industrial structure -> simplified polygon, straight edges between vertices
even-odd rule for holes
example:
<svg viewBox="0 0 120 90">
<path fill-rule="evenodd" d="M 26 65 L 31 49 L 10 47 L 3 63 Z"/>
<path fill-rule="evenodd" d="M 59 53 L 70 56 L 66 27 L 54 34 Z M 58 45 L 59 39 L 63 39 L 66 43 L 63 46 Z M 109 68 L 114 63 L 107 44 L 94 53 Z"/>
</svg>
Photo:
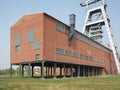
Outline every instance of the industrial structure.
<svg viewBox="0 0 120 90">
<path fill-rule="evenodd" d="M 100 43 L 102 38 L 102 25 L 106 25 L 107 29 L 111 35 L 110 23 L 108 17 L 105 16 L 106 14 L 103 9 L 105 9 L 106 6 L 104 2 L 99 8 L 97 7 L 93 9 L 88 9 L 87 17 L 84 26 L 84 34 L 81 33 L 76 30 L 75 29 L 75 14 L 73 14 L 69 15 L 70 25 L 68 25 L 45 13 L 41 13 L 26 15 L 24 16 L 14 24 L 11 28 L 10 52 L 11 52 L 10 58 L 11 68 L 12 71 L 12 65 L 19 65 L 20 67 L 20 75 L 23 76 L 24 74 L 24 67 L 28 65 L 28 73 L 29 77 L 34 77 L 34 71 L 33 71 L 35 66 L 40 67 L 41 70 L 40 75 L 41 78 L 48 77 L 54 77 L 52 78 L 71 76 L 71 77 L 76 76 L 89 76 L 104 75 L 108 75 L 117 74 L 119 70 L 116 57 L 117 57 L 116 51 L 116 47 L 112 47 L 113 51 L 111 49 Z M 92 21 L 92 15 L 96 13 L 103 13 L 103 19 L 93 22 L 89 22 L 90 18 Z M 83 6 L 88 6 L 101 0 L 94 0 L 94 2 L 89 2 L 80 4 Z M 108 36 L 112 39 L 111 44 L 115 46 L 115 42 L 114 44 L 113 39 L 110 35 Z M 88 35 L 89 33 L 90 37 L 86 35 Z"/>
<path fill-rule="evenodd" d="M 86 0 L 86 2 L 84 3 L 79 4 L 83 7 L 86 6 L 87 6 L 87 14 L 85 22 L 83 29 L 83 33 L 88 36 L 89 36 L 94 40 L 102 44 L 102 39 L 103 37 L 102 32 L 103 34 L 102 27 L 105 25 L 108 35 L 110 42 L 110 43 L 113 53 L 117 68 L 118 74 L 120 74 L 120 54 L 114 38 L 114 36 L 111 30 L 112 29 L 111 27 L 110 20 L 107 14 L 106 10 L 107 4 L 106 5 L 105 0 Z M 99 6 L 95 6 L 92 4 L 98 3 L 100 2 L 100 5 Z"/>
</svg>

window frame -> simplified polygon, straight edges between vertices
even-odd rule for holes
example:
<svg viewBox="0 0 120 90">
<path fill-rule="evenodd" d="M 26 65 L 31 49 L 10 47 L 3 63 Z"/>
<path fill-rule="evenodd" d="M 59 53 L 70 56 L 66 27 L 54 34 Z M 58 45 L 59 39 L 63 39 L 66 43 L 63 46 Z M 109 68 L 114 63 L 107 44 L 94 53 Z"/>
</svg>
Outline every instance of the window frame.
<svg viewBox="0 0 120 90">
<path fill-rule="evenodd" d="M 33 30 L 29 30 L 27 33 L 27 42 L 30 43 L 34 41 L 34 30 L 32 29 Z"/>
<path fill-rule="evenodd" d="M 35 54 L 35 61 L 39 61 L 40 59 L 40 54 Z"/>
</svg>

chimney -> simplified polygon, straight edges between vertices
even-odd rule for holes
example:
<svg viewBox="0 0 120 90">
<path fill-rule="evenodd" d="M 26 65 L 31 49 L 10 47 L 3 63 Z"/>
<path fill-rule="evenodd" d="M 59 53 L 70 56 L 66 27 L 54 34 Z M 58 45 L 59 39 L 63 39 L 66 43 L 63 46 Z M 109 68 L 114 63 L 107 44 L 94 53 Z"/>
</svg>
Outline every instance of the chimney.
<svg viewBox="0 0 120 90">
<path fill-rule="evenodd" d="M 69 17 L 70 26 L 70 30 L 68 34 L 68 44 L 71 45 L 71 42 L 74 35 L 75 29 L 75 21 L 76 15 L 74 14 L 70 14 Z"/>
</svg>

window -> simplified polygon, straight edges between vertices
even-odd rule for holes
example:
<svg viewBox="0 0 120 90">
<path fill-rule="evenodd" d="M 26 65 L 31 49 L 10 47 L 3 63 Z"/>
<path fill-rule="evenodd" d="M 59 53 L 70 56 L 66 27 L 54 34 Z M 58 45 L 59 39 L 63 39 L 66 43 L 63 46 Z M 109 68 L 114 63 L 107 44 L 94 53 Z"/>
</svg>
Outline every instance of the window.
<svg viewBox="0 0 120 90">
<path fill-rule="evenodd" d="M 79 58 L 78 57 L 78 53 L 74 52 L 73 53 L 73 57 Z"/>
<path fill-rule="evenodd" d="M 36 54 L 35 57 L 36 62 L 37 61 L 40 60 L 40 54 Z"/>
<path fill-rule="evenodd" d="M 56 29 L 59 31 L 64 32 L 64 24 L 60 23 L 62 22 L 57 21 L 56 24 Z"/>
<path fill-rule="evenodd" d="M 70 31 L 70 28 L 66 26 L 66 31 L 64 32 L 68 35 Z"/>
<path fill-rule="evenodd" d="M 85 59 L 88 60 L 90 58 L 86 55 L 85 54 Z"/>
<path fill-rule="evenodd" d="M 64 54 L 64 49 L 58 48 L 56 48 L 56 53 L 59 54 Z"/>
<path fill-rule="evenodd" d="M 40 47 L 40 41 L 34 41 L 33 45 L 33 49 L 36 50 L 38 50 Z"/>
<path fill-rule="evenodd" d="M 76 30 L 74 33 L 74 38 L 78 38 L 77 37 L 78 34 Z"/>
<path fill-rule="evenodd" d="M 85 56 L 82 54 L 80 54 L 80 58 L 84 59 Z"/>
<path fill-rule="evenodd" d="M 67 50 L 65 50 L 65 55 L 68 56 L 72 56 L 72 52 Z"/>
<path fill-rule="evenodd" d="M 20 45 L 16 45 L 18 46 L 15 46 L 15 52 L 19 52 L 20 50 Z"/>
<path fill-rule="evenodd" d="M 28 30 L 28 39 L 27 37 L 28 42 L 33 42 L 34 40 L 34 30 L 30 30 L 29 32 Z"/>
<path fill-rule="evenodd" d="M 20 34 L 17 34 L 15 38 L 15 46 L 20 45 Z"/>
<path fill-rule="evenodd" d="M 20 50 L 20 34 L 17 34 L 15 38 L 15 52 L 19 52 Z"/>
</svg>

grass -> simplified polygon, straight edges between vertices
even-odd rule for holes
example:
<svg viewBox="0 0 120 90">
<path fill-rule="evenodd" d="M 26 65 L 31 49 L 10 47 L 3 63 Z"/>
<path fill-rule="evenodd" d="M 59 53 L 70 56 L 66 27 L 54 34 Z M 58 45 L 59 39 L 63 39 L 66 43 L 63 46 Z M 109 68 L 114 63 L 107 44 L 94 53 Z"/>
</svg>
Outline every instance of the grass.
<svg viewBox="0 0 120 90">
<path fill-rule="evenodd" d="M 109 76 L 93 77 L 84 77 L 76 78 L 78 77 L 72 78 L 66 78 L 62 79 L 64 78 L 58 79 L 47 79 L 43 80 L 39 78 L 35 78 L 19 77 L 12 77 L 12 78 L 8 76 L 0 76 L 0 90 L 120 90 L 120 76 Z"/>
</svg>

